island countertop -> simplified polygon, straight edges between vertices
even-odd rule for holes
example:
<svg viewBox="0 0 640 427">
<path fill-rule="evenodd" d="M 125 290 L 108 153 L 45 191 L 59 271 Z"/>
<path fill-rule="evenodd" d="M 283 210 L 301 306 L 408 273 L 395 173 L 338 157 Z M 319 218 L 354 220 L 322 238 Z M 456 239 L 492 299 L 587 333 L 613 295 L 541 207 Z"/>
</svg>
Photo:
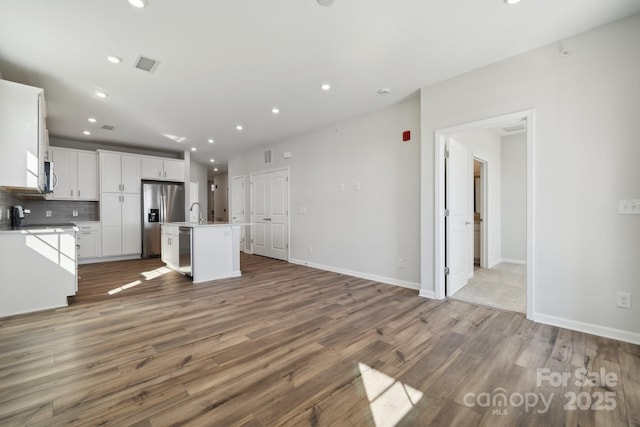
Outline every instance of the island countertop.
<svg viewBox="0 0 640 427">
<path fill-rule="evenodd" d="M 247 226 L 254 225 L 251 223 L 239 223 L 217 222 L 207 222 L 201 224 L 197 222 L 168 222 L 162 224 L 169 225 L 195 228 L 210 227 L 224 227 L 243 226 Z"/>
</svg>

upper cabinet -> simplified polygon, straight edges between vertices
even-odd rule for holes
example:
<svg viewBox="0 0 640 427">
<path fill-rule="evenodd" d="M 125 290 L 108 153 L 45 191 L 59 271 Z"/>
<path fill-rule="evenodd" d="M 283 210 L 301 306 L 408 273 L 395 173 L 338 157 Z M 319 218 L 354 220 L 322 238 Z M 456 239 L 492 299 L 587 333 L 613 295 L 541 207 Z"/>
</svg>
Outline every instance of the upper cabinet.
<svg viewBox="0 0 640 427">
<path fill-rule="evenodd" d="M 43 89 L 28 86 L 0 79 L 0 186 L 11 189 L 36 191 L 42 192 L 44 188 L 44 164 L 48 141 L 45 121 L 46 113 Z"/>
<path fill-rule="evenodd" d="M 50 159 L 53 163 L 54 178 L 53 199 L 58 200 L 84 200 L 93 201 L 98 200 L 98 157 L 96 152 L 58 148 L 51 148 L 50 153 Z"/>
<path fill-rule="evenodd" d="M 139 194 L 141 190 L 141 160 L 139 156 L 125 154 L 112 152 L 99 152 L 101 179 L 101 193 L 130 193 Z"/>
<path fill-rule="evenodd" d="M 142 162 L 142 179 L 148 179 L 184 182 L 184 160 L 165 159 L 156 157 L 143 157 Z"/>
</svg>

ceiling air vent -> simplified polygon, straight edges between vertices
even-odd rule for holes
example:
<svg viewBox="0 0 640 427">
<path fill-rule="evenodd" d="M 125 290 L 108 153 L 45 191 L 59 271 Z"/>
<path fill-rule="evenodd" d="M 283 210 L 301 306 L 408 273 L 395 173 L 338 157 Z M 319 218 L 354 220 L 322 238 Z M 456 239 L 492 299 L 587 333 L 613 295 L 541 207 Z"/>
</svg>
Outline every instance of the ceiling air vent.
<svg viewBox="0 0 640 427">
<path fill-rule="evenodd" d="M 113 131 L 115 129 L 113 125 L 103 125 L 101 128 L 105 130 Z"/>
<path fill-rule="evenodd" d="M 266 164 L 270 164 L 272 161 L 272 150 L 267 150 L 265 151 L 264 152 L 264 163 Z"/>
<path fill-rule="evenodd" d="M 135 66 L 137 68 L 150 73 L 153 73 L 156 69 L 159 63 L 159 61 L 140 55 L 137 60 Z"/>
</svg>

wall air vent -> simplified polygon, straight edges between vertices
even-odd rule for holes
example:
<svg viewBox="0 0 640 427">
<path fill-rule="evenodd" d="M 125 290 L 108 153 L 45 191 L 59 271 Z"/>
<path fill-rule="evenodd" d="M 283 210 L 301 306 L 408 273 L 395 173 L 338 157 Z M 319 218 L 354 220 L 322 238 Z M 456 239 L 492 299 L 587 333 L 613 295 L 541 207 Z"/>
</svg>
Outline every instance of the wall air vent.
<svg viewBox="0 0 640 427">
<path fill-rule="evenodd" d="M 100 128 L 106 130 L 112 131 L 116 128 L 112 125 L 104 125 Z"/>
<path fill-rule="evenodd" d="M 525 130 L 525 125 L 522 123 L 512 126 L 508 126 L 503 128 L 503 131 L 507 133 L 511 133 Z"/>
<path fill-rule="evenodd" d="M 272 161 L 272 150 L 267 150 L 265 151 L 264 152 L 264 163 L 266 164 L 270 164 Z"/>
<path fill-rule="evenodd" d="M 156 60 L 140 55 L 137 60 L 135 66 L 137 68 L 150 73 L 153 73 L 156 69 L 159 64 L 160 61 Z"/>
</svg>

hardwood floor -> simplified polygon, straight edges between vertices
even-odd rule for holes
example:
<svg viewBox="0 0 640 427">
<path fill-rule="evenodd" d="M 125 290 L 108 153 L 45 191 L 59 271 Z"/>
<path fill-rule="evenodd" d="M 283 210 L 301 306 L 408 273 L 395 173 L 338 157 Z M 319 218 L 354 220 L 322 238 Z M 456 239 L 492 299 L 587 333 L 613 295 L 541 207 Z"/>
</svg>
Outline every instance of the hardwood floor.
<svg viewBox="0 0 640 427">
<path fill-rule="evenodd" d="M 634 345 L 530 322 L 520 315 L 453 300 L 438 301 L 419 298 L 414 291 L 255 256 L 242 255 L 243 277 L 195 285 L 173 271 L 166 271 L 158 259 L 81 265 L 80 292 L 68 308 L 0 319 L 0 425 L 231 426 L 494 426 L 499 425 L 640 426 L 640 346 Z M 575 370 L 608 374 L 607 384 L 576 384 Z M 566 385 L 558 378 L 567 375 Z"/>
</svg>

